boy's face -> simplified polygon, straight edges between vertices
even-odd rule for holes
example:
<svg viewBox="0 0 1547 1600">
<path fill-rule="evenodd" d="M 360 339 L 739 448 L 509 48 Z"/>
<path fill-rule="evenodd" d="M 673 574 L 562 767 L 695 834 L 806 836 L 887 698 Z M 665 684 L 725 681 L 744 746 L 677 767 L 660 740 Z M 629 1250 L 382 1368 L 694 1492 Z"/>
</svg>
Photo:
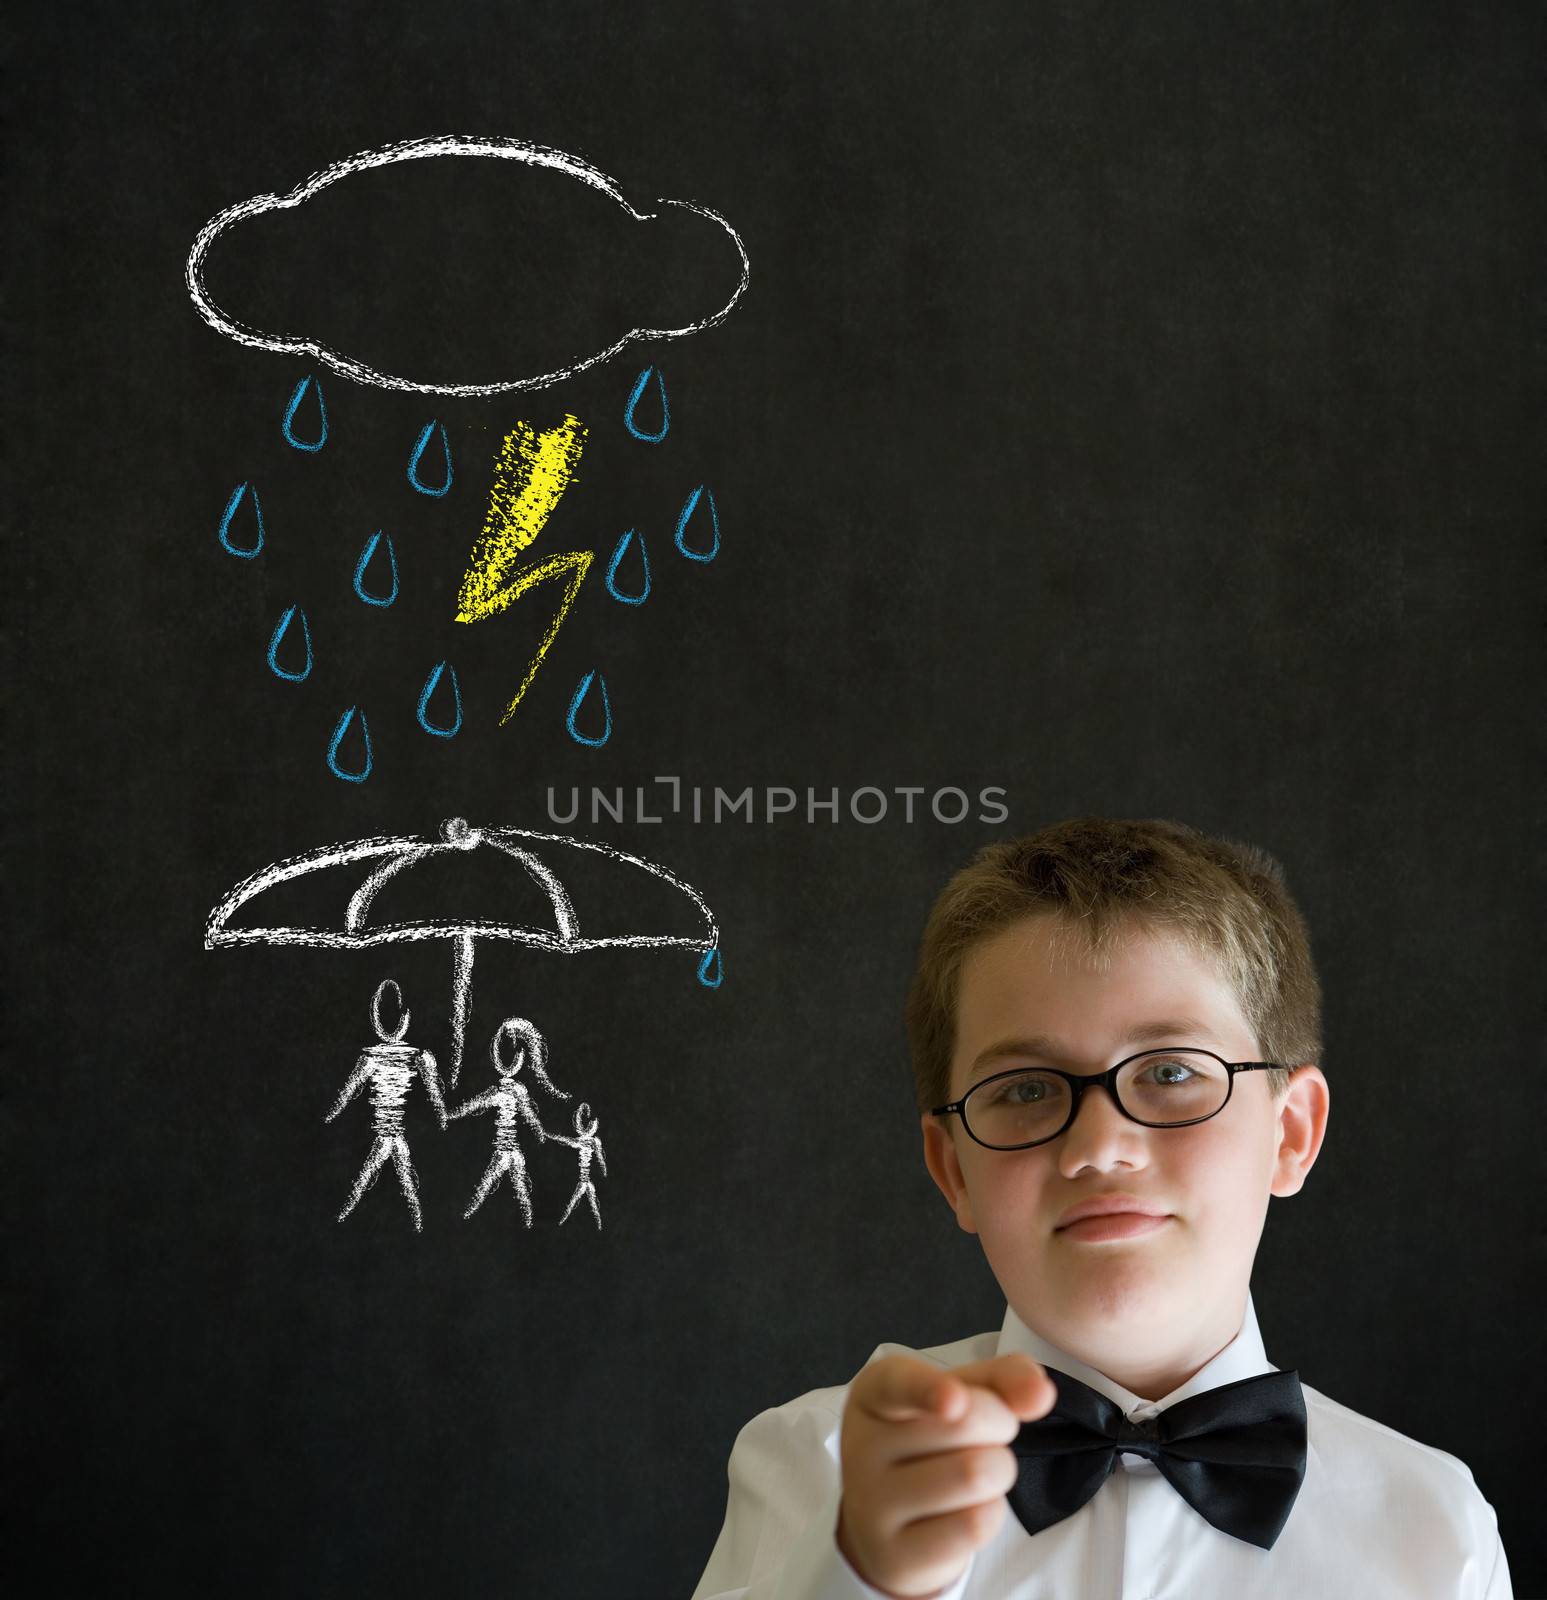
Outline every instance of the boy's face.
<svg viewBox="0 0 1547 1600">
<path fill-rule="evenodd" d="M 1212 1119 L 1185 1127 L 1149 1128 L 1128 1120 L 1102 1089 L 1086 1092 L 1073 1125 L 1048 1143 L 1016 1151 L 992 1151 L 971 1140 L 958 1117 L 922 1117 L 927 1165 L 965 1230 L 976 1233 L 1005 1296 L 1020 1318 L 1044 1337 L 1139 1394 L 1159 1399 L 1213 1357 L 1238 1331 L 1269 1196 L 1297 1193 L 1320 1147 L 1328 1109 L 1327 1083 L 1317 1067 L 1304 1065 L 1276 1101 L 1264 1072 L 1237 1074 L 1228 1105 Z M 1038 914 L 1015 924 L 970 950 L 960 972 L 950 1099 L 957 1100 L 984 1077 L 1025 1065 L 1055 1066 L 1081 1075 L 1096 1073 L 1147 1047 L 1194 1045 L 1234 1062 L 1263 1059 L 1233 991 L 1213 965 L 1176 940 L 1133 926 L 1105 974 L 1092 967 L 1056 916 Z M 1115 1193 L 1132 1196 L 1166 1214 L 1159 1227 L 1126 1237 L 1095 1239 L 1059 1231 L 1061 1215 L 1080 1201 Z M 1181 1024 L 1153 1038 L 1130 1040 L 1139 1026 L 1161 1020 Z M 1048 1041 L 1039 1049 L 1004 1046 L 1036 1036 Z"/>
</svg>

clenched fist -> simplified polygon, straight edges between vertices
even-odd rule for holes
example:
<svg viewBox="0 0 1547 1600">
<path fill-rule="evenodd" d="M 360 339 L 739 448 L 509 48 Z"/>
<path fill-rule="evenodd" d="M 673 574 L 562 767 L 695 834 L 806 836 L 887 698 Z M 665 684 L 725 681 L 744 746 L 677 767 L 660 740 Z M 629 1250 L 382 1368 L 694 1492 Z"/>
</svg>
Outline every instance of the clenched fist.
<svg viewBox="0 0 1547 1600">
<path fill-rule="evenodd" d="M 1023 1423 L 1046 1415 L 1056 1400 L 1056 1388 L 1044 1369 L 1027 1355 L 1010 1354 L 946 1370 L 912 1356 L 890 1355 L 867 1365 L 852 1381 L 841 1424 L 842 1495 L 836 1542 L 847 1561 L 868 1584 L 891 1595 L 916 1600 L 947 1588 L 965 1568 L 973 1552 L 995 1534 L 1007 1509 L 1004 1496 L 1015 1481 L 1018 1466 L 1009 1445 Z"/>
</svg>

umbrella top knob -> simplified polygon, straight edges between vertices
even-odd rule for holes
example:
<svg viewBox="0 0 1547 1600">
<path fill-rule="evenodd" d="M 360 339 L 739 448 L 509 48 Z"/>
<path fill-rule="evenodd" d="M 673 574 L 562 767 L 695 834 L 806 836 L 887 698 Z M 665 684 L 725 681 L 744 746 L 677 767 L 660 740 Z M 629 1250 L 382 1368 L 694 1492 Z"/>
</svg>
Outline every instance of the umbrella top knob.
<svg viewBox="0 0 1547 1600">
<path fill-rule="evenodd" d="M 474 849 L 481 841 L 481 831 L 470 827 L 465 819 L 459 817 L 448 820 L 442 824 L 442 836 L 446 843 L 462 849 Z"/>
</svg>

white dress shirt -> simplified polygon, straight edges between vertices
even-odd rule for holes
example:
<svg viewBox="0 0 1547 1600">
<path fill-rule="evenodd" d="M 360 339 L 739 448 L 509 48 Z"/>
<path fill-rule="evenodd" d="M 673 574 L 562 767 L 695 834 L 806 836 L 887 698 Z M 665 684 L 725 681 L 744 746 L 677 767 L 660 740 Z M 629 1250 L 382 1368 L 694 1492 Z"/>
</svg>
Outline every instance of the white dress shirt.
<svg viewBox="0 0 1547 1600">
<path fill-rule="evenodd" d="M 1307 1415 L 1307 1471 L 1287 1523 L 1269 1551 L 1216 1530 L 1184 1500 L 1153 1463 L 1129 1451 L 1085 1506 L 1032 1537 L 1008 1508 L 999 1529 L 940 1600 L 1350 1600 L 1511 1600 L 1510 1577 L 1493 1510 L 1462 1461 L 1346 1408 L 1302 1382 Z M 859 1578 L 837 1547 L 835 1534 L 841 1489 L 839 1435 L 846 1385 L 816 1390 L 752 1418 L 737 1437 L 728 1465 L 729 1491 L 725 1523 L 692 1600 L 885 1600 L 881 1593 Z M 1018 1350 L 1075 1378 L 1113 1400 L 1131 1420 L 1152 1417 L 1182 1399 L 1240 1379 L 1278 1370 L 1267 1360 L 1250 1296 L 1237 1337 L 1186 1383 L 1156 1402 L 1148 1402 L 1038 1337 L 1008 1306 L 1001 1330 L 922 1350 L 884 1343 L 870 1357 L 906 1353 L 948 1368 Z"/>
</svg>

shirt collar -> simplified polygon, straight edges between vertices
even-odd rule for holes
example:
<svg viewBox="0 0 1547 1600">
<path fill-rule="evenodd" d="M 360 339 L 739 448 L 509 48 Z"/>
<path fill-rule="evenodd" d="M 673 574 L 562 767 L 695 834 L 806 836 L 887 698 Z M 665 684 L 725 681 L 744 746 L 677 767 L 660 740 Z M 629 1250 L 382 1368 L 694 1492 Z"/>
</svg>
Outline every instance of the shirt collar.
<svg viewBox="0 0 1547 1600">
<path fill-rule="evenodd" d="M 1081 1382 L 1112 1400 L 1130 1417 L 1137 1409 L 1154 1415 L 1180 1400 L 1243 1379 L 1278 1370 L 1267 1360 L 1249 1289 L 1242 1324 L 1236 1336 L 1190 1379 L 1154 1403 L 1135 1394 L 1102 1373 L 1073 1357 L 1037 1334 L 1008 1305 L 995 1354 L 1022 1353 Z"/>
</svg>

